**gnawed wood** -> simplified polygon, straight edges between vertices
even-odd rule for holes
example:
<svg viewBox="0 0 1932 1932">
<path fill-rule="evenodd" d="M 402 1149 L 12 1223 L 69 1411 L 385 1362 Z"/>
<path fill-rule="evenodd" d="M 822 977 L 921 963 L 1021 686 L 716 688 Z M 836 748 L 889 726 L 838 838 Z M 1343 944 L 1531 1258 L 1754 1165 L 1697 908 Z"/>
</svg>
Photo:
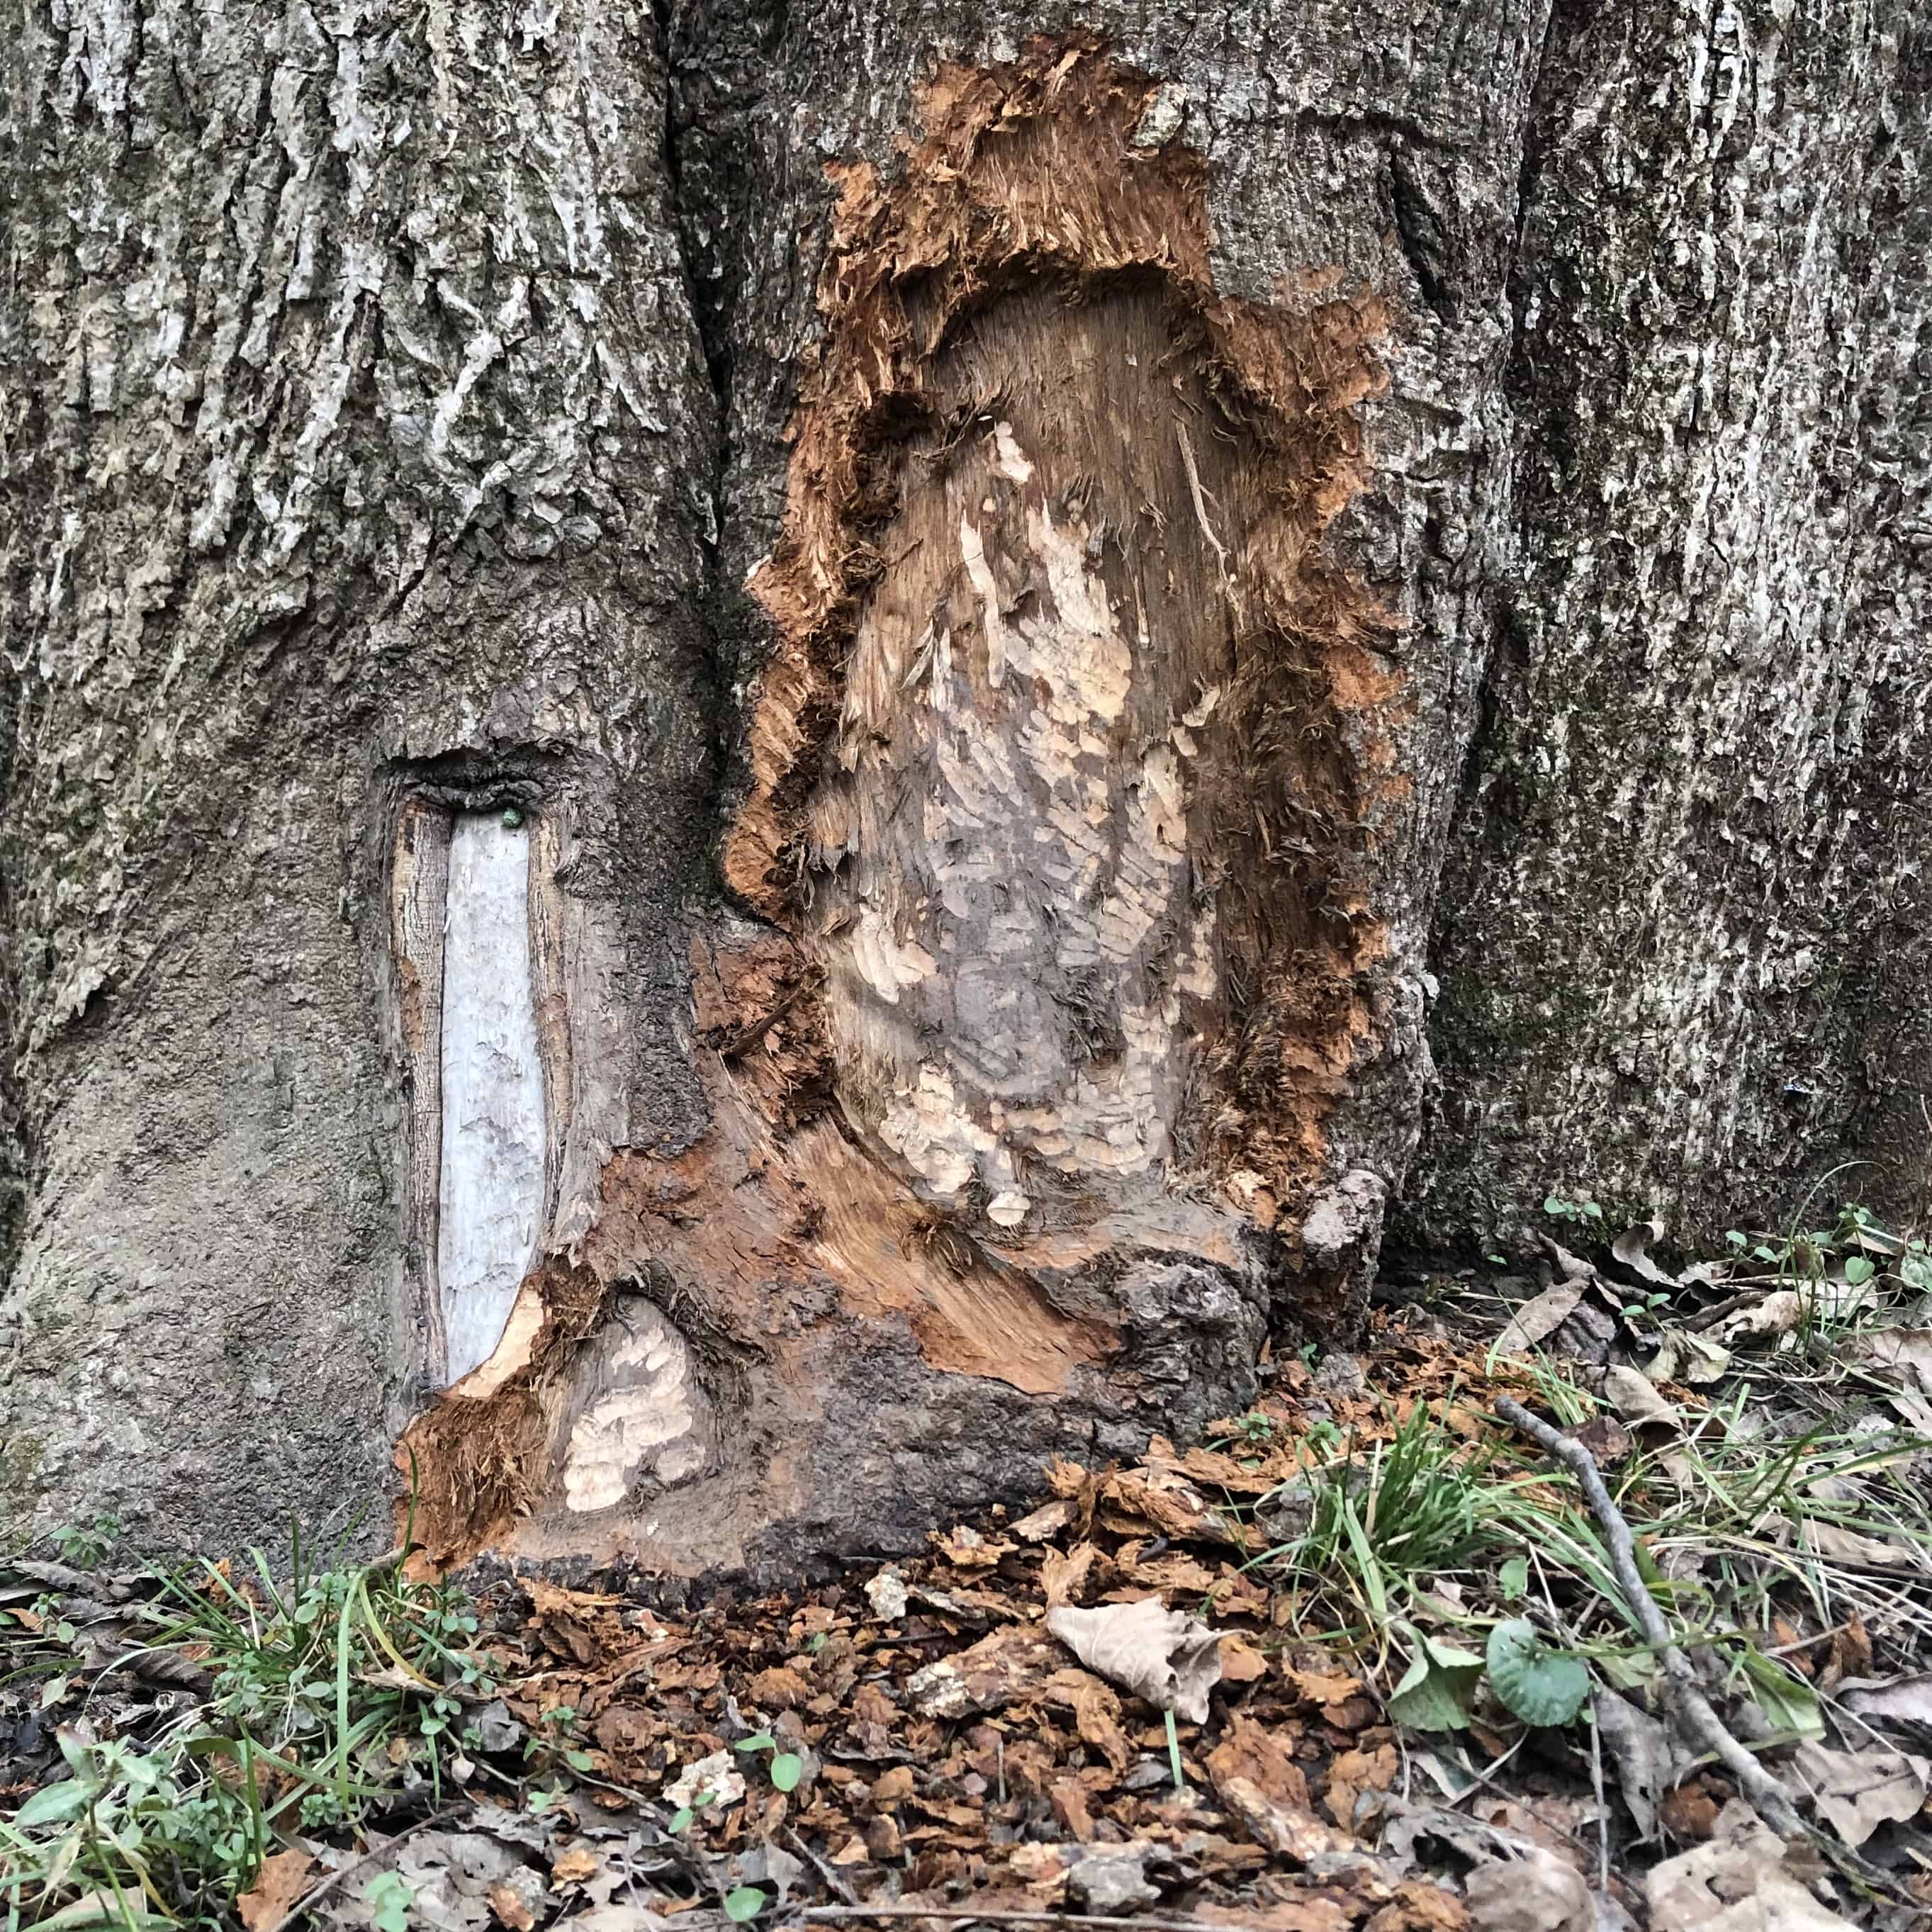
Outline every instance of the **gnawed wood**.
<svg viewBox="0 0 1932 1932">
<path fill-rule="evenodd" d="M 1026 1484 L 1052 1445 L 1192 1430 L 1242 1400 L 1302 1211 L 1334 1174 L 1323 1124 L 1376 1034 L 1367 974 L 1384 942 L 1367 904 L 1373 815 L 1400 790 L 1385 738 L 1400 692 L 1370 647 L 1392 620 L 1323 550 L 1322 532 L 1366 476 L 1353 409 L 1377 386 L 1378 304 L 1317 287 L 1269 309 L 1221 301 L 1208 272 L 1202 164 L 1182 146 L 1130 151 L 1151 87 L 1078 45 L 983 72 L 943 69 L 900 181 L 849 170 L 821 293 L 826 339 L 800 404 L 784 536 L 752 586 L 779 626 L 752 719 L 749 781 L 724 842 L 726 880 L 766 923 L 718 922 L 692 944 L 696 1058 L 710 1124 L 684 1144 L 613 1144 L 595 1217 L 526 1282 L 517 1348 L 422 1420 L 409 1444 L 438 1464 L 416 1519 L 430 1558 L 574 1556 L 686 1572 L 772 1564 L 922 1525 L 950 1498 Z M 572 958 L 566 893 L 564 980 L 573 1056 L 595 986 Z M 1322 1282 L 1344 1310 L 1354 1286 L 1324 1248 Z"/>
<path fill-rule="evenodd" d="M 1274 308 L 1225 301 L 1213 287 L 1199 159 L 1183 145 L 1130 148 L 1154 89 L 1076 45 L 990 70 L 942 68 L 902 181 L 848 169 L 820 298 L 827 338 L 797 416 L 784 535 L 752 584 L 782 632 L 752 724 L 752 785 L 725 844 L 726 876 L 744 898 L 794 932 L 826 976 L 825 1016 L 846 1120 L 920 1196 L 996 1231 L 1038 1227 L 1190 1166 L 1216 1175 L 1238 1211 L 1267 1220 L 1304 1201 L 1327 1164 L 1322 1125 L 1374 1032 L 1365 977 L 1384 943 L 1368 907 L 1365 858 L 1376 811 L 1398 788 L 1386 735 L 1400 688 L 1370 648 L 1392 621 L 1324 552 L 1322 531 L 1366 477 L 1354 408 L 1378 387 L 1378 304 L 1311 284 Z"/>
</svg>

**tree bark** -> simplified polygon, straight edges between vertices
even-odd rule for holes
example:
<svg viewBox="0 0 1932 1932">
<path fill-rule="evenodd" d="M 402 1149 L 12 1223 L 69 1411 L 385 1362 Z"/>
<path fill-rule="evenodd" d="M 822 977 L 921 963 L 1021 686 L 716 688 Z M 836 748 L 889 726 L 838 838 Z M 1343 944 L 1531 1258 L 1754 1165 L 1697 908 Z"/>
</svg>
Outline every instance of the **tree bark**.
<svg viewBox="0 0 1932 1932">
<path fill-rule="evenodd" d="M 1509 1229 L 1552 1188 L 1634 1218 L 1658 1213 L 1687 1240 L 1715 1241 L 1727 1225 L 1786 1226 L 1808 1197 L 1828 1209 L 1856 1195 L 1906 1220 L 1924 1216 L 1932 1046 L 1926 891 L 1927 631 L 1932 524 L 1932 315 L 1928 301 L 1932 15 L 1923 6 L 1702 7 L 1559 6 L 1550 20 L 1526 148 L 1507 388 L 1514 423 L 1513 555 L 1444 880 L 1433 964 L 1443 990 L 1432 1032 L 1441 1072 L 1424 1155 L 1406 1190 L 1406 1232 Z"/>
<path fill-rule="evenodd" d="M 434 1564 L 483 1552 L 696 1574 L 907 1544 L 947 1514 L 1024 1488 L 1054 1450 L 1106 1454 L 1241 1406 L 1271 1321 L 1338 1336 L 1358 1323 L 1391 1196 L 1412 1240 L 1496 1238 L 1556 1186 L 1706 1226 L 1738 1191 L 1771 1212 L 1834 1153 L 1876 1159 L 1894 1192 L 1918 1184 L 1930 979 L 1915 966 L 1924 571 L 1924 19 L 1507 1 L 1040 8 L 902 0 L 346 8 L 38 6 L 7 53 L 4 170 L 17 239 L 0 326 L 4 1080 L 0 1238 L 11 1242 L 4 1508 L 40 1522 L 114 1502 L 146 1535 L 232 1545 L 294 1513 L 382 1535 L 387 1498 Z"/>
</svg>

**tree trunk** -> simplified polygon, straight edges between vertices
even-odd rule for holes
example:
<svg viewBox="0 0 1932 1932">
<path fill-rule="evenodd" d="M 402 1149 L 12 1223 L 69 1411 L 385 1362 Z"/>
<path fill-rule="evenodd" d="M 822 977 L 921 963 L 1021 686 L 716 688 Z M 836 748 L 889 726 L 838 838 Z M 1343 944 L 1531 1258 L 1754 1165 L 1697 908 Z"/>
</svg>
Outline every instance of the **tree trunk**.
<svg viewBox="0 0 1932 1932">
<path fill-rule="evenodd" d="M 1272 1320 L 1332 1336 L 1358 1325 L 1391 1198 L 1412 1241 L 1506 1235 L 1552 1185 L 1704 1226 L 1737 1198 L 1769 1213 L 1834 1157 L 1865 1156 L 1908 1195 L 1923 1174 L 1932 993 L 1915 896 L 1925 840 L 1910 781 L 1928 685 L 1910 648 L 1924 607 L 1927 14 L 1565 4 L 973 7 L 941 0 L 345 8 L 38 7 L 6 54 L 4 180 L 16 226 L 2 334 L 6 1076 L 0 1198 L 11 1360 L 0 1508 L 40 1522 L 114 1503 L 146 1535 L 230 1545 L 296 1513 L 385 1535 L 389 1502 L 436 1564 L 483 1552 L 696 1574 L 906 1544 L 948 1514 L 1025 1489 L 1054 1450 L 1106 1454 L 1241 1406 Z"/>
</svg>

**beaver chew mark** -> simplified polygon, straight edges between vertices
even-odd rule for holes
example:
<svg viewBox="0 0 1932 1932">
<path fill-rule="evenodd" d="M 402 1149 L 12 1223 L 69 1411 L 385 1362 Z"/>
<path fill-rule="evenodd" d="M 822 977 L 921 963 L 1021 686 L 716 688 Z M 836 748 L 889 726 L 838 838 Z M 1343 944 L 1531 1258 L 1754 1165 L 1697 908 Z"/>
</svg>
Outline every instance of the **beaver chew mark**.
<svg viewBox="0 0 1932 1932">
<path fill-rule="evenodd" d="M 425 1543 L 439 1556 L 493 1543 L 527 1559 L 621 1556 L 695 1573 L 883 1546 L 1034 1481 L 1044 1454 L 1122 1426 L 1187 1434 L 1250 1399 L 1270 1297 L 1312 1186 L 1330 1175 L 1324 1124 L 1372 1033 L 1369 971 L 1382 938 L 1369 895 L 1375 820 L 1397 797 L 1387 718 L 1400 692 L 1376 648 L 1392 620 L 1323 550 L 1323 531 L 1366 479 L 1354 409 L 1376 387 L 1382 310 L 1315 274 L 1271 308 L 1223 300 L 1210 276 L 1204 163 L 1178 140 L 1136 146 L 1158 87 L 1065 40 L 993 69 L 942 68 L 892 176 L 844 166 L 819 296 L 825 329 L 794 415 L 784 528 L 753 586 L 776 626 L 748 728 L 748 783 L 722 853 L 726 880 L 763 924 L 724 920 L 692 936 L 695 1028 L 711 1124 L 687 1147 L 618 1146 L 582 1243 L 526 1280 L 503 1345 L 418 1424 Z"/>
<path fill-rule="evenodd" d="M 1018 1228 L 1046 1196 L 1113 1194 L 1164 1164 L 1201 1028 L 1212 1022 L 1221 976 L 1215 908 L 1196 856 L 1212 850 L 1211 788 L 1200 783 L 1203 736 L 1234 674 L 1233 616 L 1223 560 L 1250 548 L 1270 508 L 1254 452 L 1222 429 L 1199 372 L 1172 368 L 1172 325 L 1156 289 L 1119 286 L 1076 310 L 1046 289 L 1015 295 L 973 318 L 934 370 L 938 424 L 910 446 L 902 511 L 880 542 L 899 562 L 880 580 L 861 617 L 836 736 L 808 808 L 812 928 L 823 934 L 830 1019 L 845 1111 L 929 1199 L 951 1204 L 975 1190 L 994 1223 Z"/>
<path fill-rule="evenodd" d="M 1266 1224 L 1302 1205 L 1328 1164 L 1324 1124 L 1374 1035 L 1366 974 L 1384 944 L 1367 884 L 1376 819 L 1400 794 L 1388 724 L 1400 685 L 1375 647 L 1396 622 L 1322 548 L 1325 527 L 1368 478 L 1354 408 L 1378 386 L 1379 303 L 1338 297 L 1317 272 L 1274 307 L 1227 301 L 1212 286 L 1202 161 L 1178 142 L 1136 149 L 1154 84 L 1112 67 L 1094 45 L 1040 44 L 1011 67 L 943 69 L 925 98 L 927 131 L 895 182 L 848 167 L 820 293 L 826 340 L 797 412 L 784 532 L 752 585 L 780 628 L 749 733 L 752 784 L 726 841 L 725 876 L 749 904 L 796 934 L 825 976 L 824 1016 L 841 1110 L 872 1153 L 928 1202 L 1009 1240 L 1152 1198 L 1176 1164 L 1207 1170 L 1241 1213 Z"/>
</svg>

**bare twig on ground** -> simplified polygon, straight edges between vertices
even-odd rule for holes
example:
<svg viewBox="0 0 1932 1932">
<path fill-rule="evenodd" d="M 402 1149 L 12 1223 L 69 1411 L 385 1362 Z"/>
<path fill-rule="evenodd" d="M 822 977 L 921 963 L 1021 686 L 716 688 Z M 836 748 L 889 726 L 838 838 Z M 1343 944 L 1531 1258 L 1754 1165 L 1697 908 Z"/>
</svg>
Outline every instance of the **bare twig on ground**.
<svg viewBox="0 0 1932 1932">
<path fill-rule="evenodd" d="M 1598 1847 L 1598 1888 L 1600 1894 L 1607 1894 L 1610 1874 L 1609 1816 L 1605 1794 L 1601 1732 L 1598 1721 L 1597 1700 L 1592 1693 L 1591 1718 L 1592 1778 L 1593 1796 L 1597 1812 Z"/>
<path fill-rule="evenodd" d="M 848 1906 L 859 1904 L 858 1895 L 841 1872 L 815 1852 L 798 1832 L 788 1825 L 785 1828 L 785 1838 L 795 1852 L 812 1865 L 832 1892 Z"/>
<path fill-rule="evenodd" d="M 1502 1395 L 1496 1401 L 1498 1414 L 1535 1441 L 1576 1478 L 1604 1534 L 1615 1576 L 1638 1625 L 1661 1664 L 1666 1696 L 1680 1728 L 1693 1744 L 1715 1756 L 1766 1823 L 1783 1837 L 1809 1834 L 1786 1789 L 1731 1734 L 1704 1694 L 1690 1658 L 1672 1640 L 1668 1624 L 1640 1574 L 1632 1532 L 1606 1490 L 1594 1458 L 1585 1446 L 1539 1418 L 1512 1396 Z"/>
</svg>

